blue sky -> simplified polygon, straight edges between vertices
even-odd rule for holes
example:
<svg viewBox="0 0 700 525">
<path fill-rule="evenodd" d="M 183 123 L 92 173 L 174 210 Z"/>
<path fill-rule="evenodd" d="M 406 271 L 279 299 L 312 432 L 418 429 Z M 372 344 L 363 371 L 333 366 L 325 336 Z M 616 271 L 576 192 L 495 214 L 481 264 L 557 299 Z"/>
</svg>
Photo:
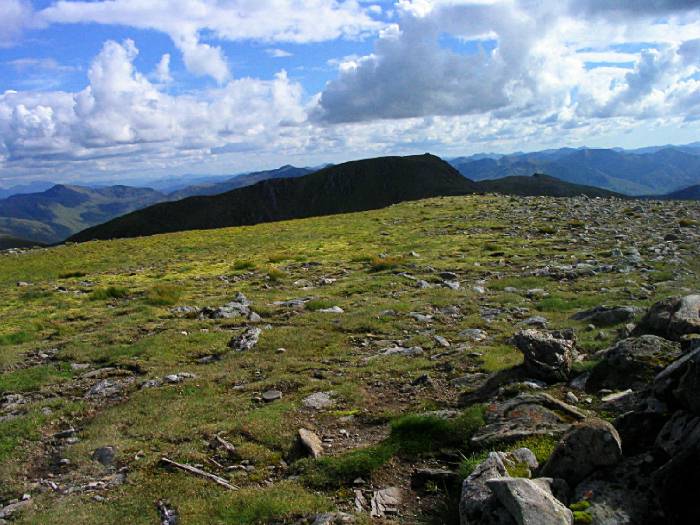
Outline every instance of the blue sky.
<svg viewBox="0 0 700 525">
<path fill-rule="evenodd" d="M 313 165 L 376 155 L 430 152 L 448 156 L 569 146 L 628 147 L 700 140 L 700 9 L 690 0 L 612 3 L 599 0 L 562 1 L 506 0 L 92 0 L 4 0 L 0 18 L 0 186 L 40 178 L 64 181 L 128 180 L 186 174 L 232 173 L 287 164 Z"/>
</svg>

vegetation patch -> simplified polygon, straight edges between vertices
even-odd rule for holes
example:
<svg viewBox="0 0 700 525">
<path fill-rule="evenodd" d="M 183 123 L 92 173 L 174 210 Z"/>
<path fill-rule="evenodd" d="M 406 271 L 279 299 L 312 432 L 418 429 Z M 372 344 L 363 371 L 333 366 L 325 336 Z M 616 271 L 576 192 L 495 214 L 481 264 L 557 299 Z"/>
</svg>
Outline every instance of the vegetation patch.
<svg viewBox="0 0 700 525">
<path fill-rule="evenodd" d="M 404 261 L 404 257 L 393 257 L 389 256 L 385 257 L 380 257 L 376 256 L 371 258 L 369 262 L 371 271 L 376 272 L 384 271 L 393 269 L 397 268 L 402 265 Z"/>
<path fill-rule="evenodd" d="M 105 288 L 98 288 L 93 291 L 91 295 L 91 299 L 96 300 L 118 299 L 122 299 L 128 297 L 128 291 L 126 288 L 114 286 L 110 286 Z"/>
<path fill-rule="evenodd" d="M 167 306 L 176 304 L 182 293 L 181 289 L 174 285 L 168 284 L 161 284 L 154 286 L 147 292 L 145 300 L 148 304 L 158 306 Z"/>
<path fill-rule="evenodd" d="M 32 336 L 29 332 L 23 331 L 20 331 L 9 334 L 0 335 L 0 346 L 15 345 L 21 344 L 32 340 Z"/>
</svg>

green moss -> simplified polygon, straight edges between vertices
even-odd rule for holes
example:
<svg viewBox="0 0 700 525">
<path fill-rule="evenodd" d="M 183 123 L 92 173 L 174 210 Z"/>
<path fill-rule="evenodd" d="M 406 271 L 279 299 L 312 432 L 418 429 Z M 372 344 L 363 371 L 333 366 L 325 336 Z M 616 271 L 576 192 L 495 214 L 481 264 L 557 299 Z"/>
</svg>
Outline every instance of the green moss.
<svg viewBox="0 0 700 525">
<path fill-rule="evenodd" d="M 589 512 L 583 511 L 574 511 L 573 513 L 574 525 L 589 525 L 593 523 L 593 516 Z"/>
<path fill-rule="evenodd" d="M 19 331 L 9 334 L 4 334 L 0 335 L 0 346 L 15 345 L 21 344 L 29 341 L 32 339 L 32 335 L 28 332 L 24 331 Z"/>
<path fill-rule="evenodd" d="M 569 507 L 572 511 L 585 511 L 590 508 L 591 505 L 589 501 L 585 500 L 582 500 L 571 504 Z"/>
</svg>

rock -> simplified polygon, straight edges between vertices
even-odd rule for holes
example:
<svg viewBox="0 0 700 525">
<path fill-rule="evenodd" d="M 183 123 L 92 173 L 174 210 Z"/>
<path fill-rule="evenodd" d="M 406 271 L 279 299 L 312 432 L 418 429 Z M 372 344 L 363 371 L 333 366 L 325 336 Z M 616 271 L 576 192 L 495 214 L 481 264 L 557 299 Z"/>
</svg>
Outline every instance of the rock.
<svg viewBox="0 0 700 525">
<path fill-rule="evenodd" d="M 407 348 L 399 346 L 395 346 L 386 349 L 376 356 L 372 357 L 387 356 L 395 355 L 408 356 L 414 356 L 423 354 L 423 350 L 420 346 L 411 347 Z"/>
<path fill-rule="evenodd" d="M 160 500 L 156 502 L 156 506 L 159 512 L 160 518 L 160 525 L 178 525 L 179 519 L 177 512 L 170 504 L 164 501 Z"/>
<path fill-rule="evenodd" d="M 541 475 L 548 477 L 563 479 L 573 487 L 595 470 L 601 467 L 607 467 L 617 464 L 622 456 L 621 440 L 617 431 L 611 424 L 599 419 L 591 418 L 577 424 L 565 434 L 542 469 Z"/>
<path fill-rule="evenodd" d="M 499 506 L 494 494 L 487 485 L 489 481 L 505 477 L 509 475 L 498 452 L 490 452 L 487 458 L 477 466 L 474 470 L 463 482 L 459 506 L 460 525 L 512 524 L 513 520 L 505 510 Z"/>
<path fill-rule="evenodd" d="M 629 321 L 633 319 L 637 311 L 634 307 L 622 306 L 609 307 L 602 305 L 589 310 L 579 312 L 573 315 L 571 319 L 576 320 L 587 321 L 597 326 L 607 326 L 621 323 Z"/>
<path fill-rule="evenodd" d="M 461 337 L 475 342 L 479 342 L 484 340 L 488 338 L 488 335 L 486 331 L 479 329 L 467 329 L 460 332 L 459 335 Z"/>
<path fill-rule="evenodd" d="M 91 456 L 93 461 L 97 461 L 103 465 L 108 467 L 113 465 L 116 454 L 115 448 L 111 446 L 104 446 L 96 449 Z"/>
<path fill-rule="evenodd" d="M 628 456 L 634 456 L 642 453 L 652 448 L 657 436 L 668 419 L 668 415 L 662 412 L 658 412 L 649 410 L 641 411 L 630 411 L 616 418 L 613 424 L 620 436 L 623 455 Z"/>
<path fill-rule="evenodd" d="M 282 398 L 282 392 L 278 390 L 270 390 L 268 391 L 267 391 L 262 394 L 262 398 L 264 401 L 269 403 Z"/>
<path fill-rule="evenodd" d="M 458 276 L 456 273 L 447 271 L 443 271 L 438 274 L 441 279 L 446 280 L 450 280 L 454 281 L 458 280 Z"/>
<path fill-rule="evenodd" d="M 0 508 L 0 519 L 12 518 L 16 513 L 24 509 L 33 503 L 31 499 L 25 499 L 23 500 L 17 501 Z"/>
<path fill-rule="evenodd" d="M 673 297 L 657 302 L 651 307 L 635 329 L 635 335 L 651 333 L 674 340 L 680 340 L 684 335 L 695 334 L 700 334 L 700 294 L 681 297 Z"/>
<path fill-rule="evenodd" d="M 585 511 L 591 516 L 593 524 L 616 525 L 620 524 L 639 525 L 659 525 L 672 522 L 666 521 L 661 514 L 655 491 L 651 485 L 651 473 L 659 467 L 654 461 L 650 462 L 647 454 L 625 459 L 613 467 L 595 472 L 575 488 L 572 501 L 589 501 L 590 507 Z"/>
<path fill-rule="evenodd" d="M 575 344 L 573 340 L 556 337 L 559 333 L 548 333 L 530 329 L 518 332 L 513 339 L 514 344 L 524 355 L 524 368 L 535 377 L 548 382 L 566 381 L 570 373 L 575 353 Z"/>
<path fill-rule="evenodd" d="M 694 352 L 694 358 L 688 360 L 685 366 L 685 372 L 680 378 L 677 388 L 674 390 L 673 395 L 680 405 L 696 415 L 700 415 L 700 350 Z"/>
<path fill-rule="evenodd" d="M 431 377 L 427 374 L 422 374 L 415 379 L 411 383 L 412 386 L 432 386 L 435 384 L 434 383 Z"/>
<path fill-rule="evenodd" d="M 313 525 L 338 525 L 353 524 L 356 522 L 355 518 L 351 515 L 345 513 L 339 512 L 335 512 L 331 513 L 318 514 L 312 524 Z"/>
<path fill-rule="evenodd" d="M 101 399 L 118 397 L 127 389 L 130 384 L 134 382 L 133 376 L 121 379 L 104 379 L 91 387 L 86 394 L 86 398 L 91 399 Z"/>
<path fill-rule="evenodd" d="M 445 348 L 449 348 L 451 346 L 449 341 L 444 337 L 439 335 L 435 335 L 434 337 L 433 335 L 434 340 L 441 346 Z"/>
<path fill-rule="evenodd" d="M 332 398 L 333 392 L 317 392 L 305 397 L 302 401 L 302 405 L 307 408 L 317 410 L 322 410 L 331 407 L 335 405 L 335 400 Z"/>
<path fill-rule="evenodd" d="M 613 347 L 603 351 L 601 360 L 592 370 L 586 382 L 586 390 L 592 392 L 605 388 L 617 390 L 631 388 L 635 390 L 644 389 L 650 385 L 655 375 L 681 355 L 677 344 L 649 334 L 644 336 L 625 339 L 619 342 Z"/>
<path fill-rule="evenodd" d="M 568 391 L 565 396 L 566 401 L 569 403 L 573 404 L 577 404 L 579 401 L 576 395 L 572 392 Z"/>
<path fill-rule="evenodd" d="M 414 490 L 424 490 L 429 483 L 441 489 L 450 491 L 454 488 L 459 486 L 461 480 L 458 474 L 446 469 L 424 468 L 420 468 L 413 471 L 411 478 L 411 488 Z"/>
<path fill-rule="evenodd" d="M 389 514 L 396 514 L 402 501 L 402 495 L 401 490 L 397 487 L 391 487 L 376 491 L 375 491 L 370 503 L 371 507 L 371 517 L 383 517 Z"/>
<path fill-rule="evenodd" d="M 238 292 L 234 300 L 220 307 L 213 308 L 211 307 L 204 307 L 199 313 L 199 317 L 203 319 L 227 319 L 239 317 L 248 317 L 251 313 L 250 306 L 251 304 L 244 294 Z"/>
<path fill-rule="evenodd" d="M 563 434 L 570 428 L 572 420 L 583 420 L 586 416 L 576 408 L 544 393 L 536 394 L 522 394 L 502 402 L 495 402 L 487 405 L 485 418 L 486 424 L 475 432 L 471 439 L 472 444 L 479 447 L 487 447 L 499 444 L 513 442 L 532 436 L 559 436 Z"/>
<path fill-rule="evenodd" d="M 522 321 L 522 324 L 528 326 L 533 326 L 542 329 L 547 329 L 547 319 L 541 316 L 532 316 Z"/>
<path fill-rule="evenodd" d="M 243 351 L 250 350 L 256 346 L 262 331 L 260 328 L 249 328 L 240 335 L 233 338 L 229 341 L 228 346 L 236 351 Z"/>
<path fill-rule="evenodd" d="M 442 284 L 446 287 L 453 290 L 459 290 L 461 286 L 459 282 L 455 281 L 445 280 Z"/>
<path fill-rule="evenodd" d="M 687 448 L 672 458 L 654 473 L 653 478 L 654 492 L 658 499 L 665 515 L 665 523 L 680 524 L 686 524 L 697 523 L 700 512 L 700 499 L 696 490 L 700 485 L 700 443 L 696 442 L 695 446 Z"/>
<path fill-rule="evenodd" d="M 341 314 L 344 313 L 344 310 L 338 306 L 334 306 L 329 308 L 324 308 L 317 310 L 321 313 Z"/>
<path fill-rule="evenodd" d="M 694 415 L 683 411 L 677 411 L 673 415 L 665 424 L 657 435 L 655 442 L 656 446 L 665 452 L 670 456 L 674 456 L 686 450 L 700 445 L 700 417 Z"/>
<path fill-rule="evenodd" d="M 684 355 L 669 365 L 654 378 L 653 389 L 655 395 L 661 399 L 668 402 L 675 403 L 679 401 L 676 397 L 675 392 L 679 385 L 680 381 L 688 371 L 692 362 L 696 368 L 700 362 L 700 347 Z M 681 396 L 685 397 L 684 393 L 680 392 Z"/>
<path fill-rule="evenodd" d="M 408 315 L 417 321 L 427 323 L 432 321 L 434 316 L 430 315 L 422 314 L 418 312 L 410 312 Z"/>
<path fill-rule="evenodd" d="M 573 513 L 553 496 L 547 480 L 533 480 L 522 478 L 501 478 L 487 481 L 487 487 L 492 490 L 498 500 L 508 511 L 518 525 L 573 525 Z"/>
<path fill-rule="evenodd" d="M 312 431 L 305 429 L 299 429 L 298 434 L 299 444 L 305 455 L 315 458 L 317 458 L 323 455 L 323 447 L 321 439 Z"/>
</svg>

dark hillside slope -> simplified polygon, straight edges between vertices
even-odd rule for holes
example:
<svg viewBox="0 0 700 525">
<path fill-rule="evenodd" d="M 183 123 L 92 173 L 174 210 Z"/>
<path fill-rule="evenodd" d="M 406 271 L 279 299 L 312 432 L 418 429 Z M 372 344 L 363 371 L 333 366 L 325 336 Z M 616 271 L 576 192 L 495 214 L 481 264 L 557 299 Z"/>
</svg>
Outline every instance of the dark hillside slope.
<svg viewBox="0 0 700 525">
<path fill-rule="evenodd" d="M 663 200 L 700 200 L 700 185 L 695 185 L 690 187 L 667 194 L 659 196 L 652 198 Z"/>
<path fill-rule="evenodd" d="M 194 197 L 175 202 L 163 203 L 120 217 L 72 236 L 68 241 L 80 241 L 140 236 L 194 229 L 209 229 L 316 216 L 376 209 L 400 202 L 446 195 L 463 195 L 480 191 L 476 184 L 460 175 L 454 168 L 436 156 L 426 154 L 421 156 L 399 157 L 384 157 L 350 162 L 326 168 L 312 174 L 297 178 L 270 180 L 215 196 Z"/>
<path fill-rule="evenodd" d="M 477 181 L 480 191 L 522 196 L 572 197 L 582 195 L 590 197 L 617 197 L 626 198 L 625 196 L 614 192 L 591 186 L 568 183 L 556 178 L 541 174 L 535 174 L 531 176 L 513 176 L 490 180 Z"/>
</svg>

